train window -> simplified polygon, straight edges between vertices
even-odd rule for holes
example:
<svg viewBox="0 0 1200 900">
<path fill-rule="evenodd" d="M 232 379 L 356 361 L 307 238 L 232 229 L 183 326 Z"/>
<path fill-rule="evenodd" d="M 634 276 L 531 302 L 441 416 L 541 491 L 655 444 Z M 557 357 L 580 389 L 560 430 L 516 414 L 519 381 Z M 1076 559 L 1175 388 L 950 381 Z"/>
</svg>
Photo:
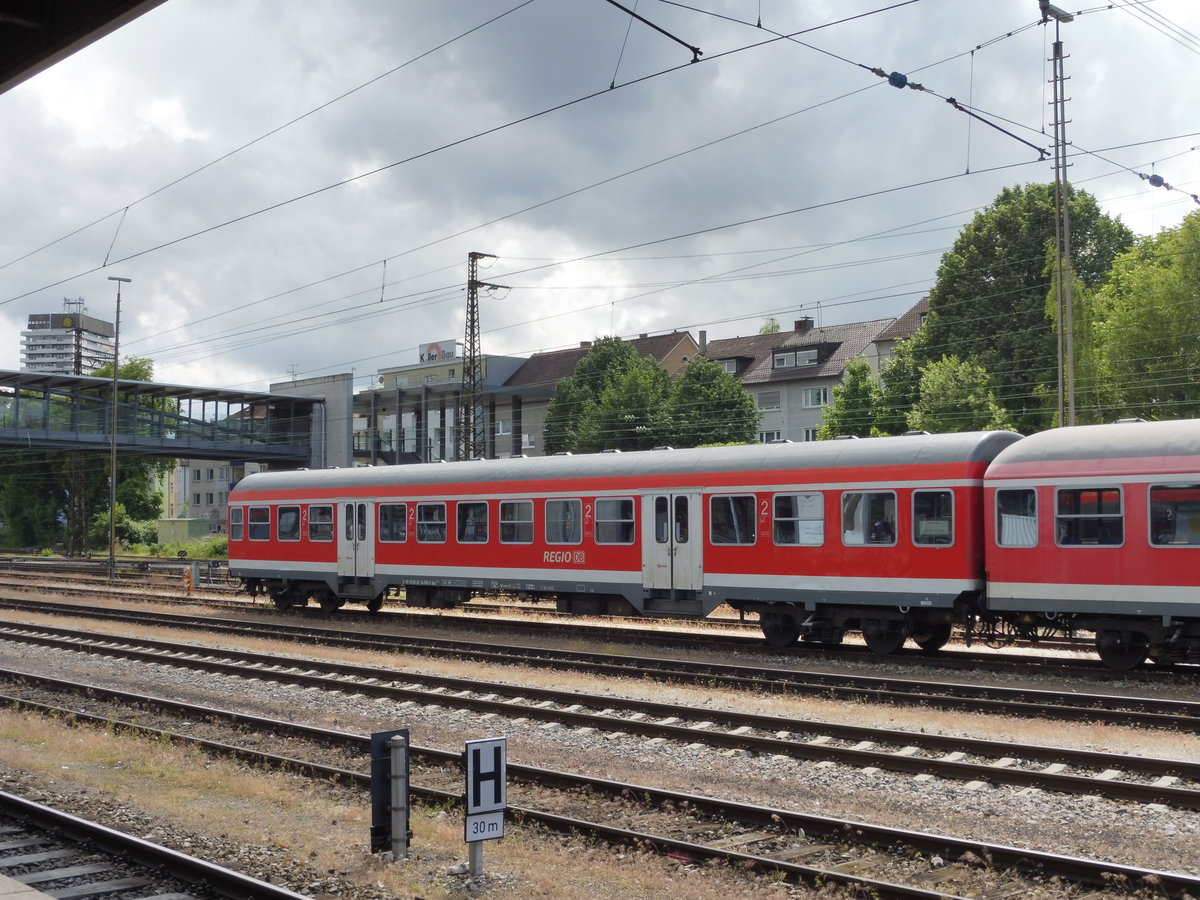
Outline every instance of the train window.
<svg viewBox="0 0 1200 900">
<path fill-rule="evenodd" d="M 533 542 L 533 502 L 529 500 L 519 500 L 515 501 L 500 501 L 500 543 L 528 544 Z"/>
<path fill-rule="evenodd" d="M 457 526 L 457 535 L 459 543 L 486 543 L 488 539 L 488 507 L 486 502 L 460 502 L 456 504 Z"/>
<path fill-rule="evenodd" d="M 892 492 L 847 492 L 842 495 L 842 531 L 843 543 L 847 545 L 894 545 L 896 541 L 896 495 Z"/>
<path fill-rule="evenodd" d="M 943 490 L 922 490 L 913 492 L 913 542 L 917 545 L 931 545 L 942 546 L 952 544 L 954 535 L 953 508 L 953 495 L 951 491 Z"/>
<path fill-rule="evenodd" d="M 546 542 L 550 544 L 580 544 L 582 539 L 582 505 L 581 500 L 547 500 L 545 508 L 546 514 Z"/>
<path fill-rule="evenodd" d="M 333 507 L 329 505 L 314 505 L 309 507 L 309 516 L 308 537 L 310 541 L 321 542 L 333 541 Z"/>
<path fill-rule="evenodd" d="M 670 535 L 669 497 L 664 496 L 657 496 L 655 500 L 654 508 L 655 530 L 655 542 L 661 544 L 669 543 Z"/>
<path fill-rule="evenodd" d="M 1038 542 L 1037 498 L 1034 489 L 1006 489 L 996 491 L 997 532 L 996 541 L 999 547 L 1036 547 Z"/>
<path fill-rule="evenodd" d="M 1121 489 L 1114 487 L 1084 488 L 1059 489 L 1057 493 L 1056 520 L 1057 543 L 1061 546 L 1116 546 L 1124 543 L 1122 500 Z"/>
<path fill-rule="evenodd" d="M 380 503 L 378 507 L 378 533 L 380 542 L 405 542 L 407 538 L 407 503 Z"/>
<path fill-rule="evenodd" d="M 255 541 L 266 541 L 270 539 L 270 507 L 249 507 L 248 532 L 249 539 Z"/>
<path fill-rule="evenodd" d="M 243 508 L 234 506 L 229 508 L 229 539 L 235 541 L 242 541 L 244 533 L 243 518 L 244 512 Z"/>
<path fill-rule="evenodd" d="M 711 542 L 715 544 L 728 544 L 751 545 L 756 543 L 756 498 L 752 495 L 745 496 L 713 496 L 710 501 Z"/>
<path fill-rule="evenodd" d="M 825 529 L 823 494 L 815 492 L 795 494 L 779 494 L 774 497 L 773 506 L 774 523 L 773 527 L 774 541 L 777 545 L 820 546 L 824 543 Z"/>
<path fill-rule="evenodd" d="M 1150 489 L 1150 508 L 1151 540 L 1153 544 L 1160 546 L 1200 546 L 1200 484 L 1153 485 Z"/>
<path fill-rule="evenodd" d="M 278 541 L 300 541 L 300 508 L 296 506 L 279 506 L 277 514 L 277 524 L 276 531 Z"/>
<path fill-rule="evenodd" d="M 595 540 L 597 544 L 620 544 L 625 545 L 634 543 L 635 524 L 634 515 L 634 501 L 630 498 L 598 498 L 595 502 Z"/>
<path fill-rule="evenodd" d="M 446 524 L 446 505 L 442 503 L 418 503 L 416 521 L 417 527 L 417 538 L 419 542 L 426 542 L 441 543 L 446 541 L 447 529 Z"/>
</svg>

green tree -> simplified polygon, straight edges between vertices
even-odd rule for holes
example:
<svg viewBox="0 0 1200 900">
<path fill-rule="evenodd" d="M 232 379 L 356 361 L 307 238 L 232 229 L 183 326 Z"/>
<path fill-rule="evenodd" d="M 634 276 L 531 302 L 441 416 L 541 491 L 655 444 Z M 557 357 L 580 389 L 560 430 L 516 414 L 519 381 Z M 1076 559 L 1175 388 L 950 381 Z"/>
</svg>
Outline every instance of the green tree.
<svg viewBox="0 0 1200 900">
<path fill-rule="evenodd" d="M 639 358 L 622 374 L 609 382 L 595 402 L 586 408 L 579 426 L 578 449 L 582 452 L 598 452 L 606 449 L 645 450 L 666 444 L 669 424 L 668 407 L 671 385 L 666 369 L 652 357 Z"/>
<path fill-rule="evenodd" d="M 1055 225 L 1054 186 L 1032 184 L 1003 189 L 991 206 L 976 215 L 942 259 L 930 297 L 930 313 L 925 326 L 929 334 L 917 363 L 922 369 L 943 356 L 954 355 L 983 367 L 991 374 L 999 404 L 1009 410 L 1017 428 L 1029 432 L 1047 427 L 1053 419 L 1046 386 L 1057 385 L 1057 351 L 1053 318 L 1047 315 L 1046 297 L 1051 287 Z M 1103 283 L 1114 259 L 1132 245 L 1133 235 L 1120 221 L 1102 214 L 1093 196 L 1084 191 L 1068 189 L 1073 267 L 1080 284 L 1091 288 Z"/>
<path fill-rule="evenodd" d="M 880 404 L 880 389 L 872 374 L 870 365 L 864 357 L 857 357 L 847 365 L 843 382 L 832 389 L 832 402 L 824 408 L 822 425 L 818 428 L 817 436 L 820 441 L 843 435 L 866 437 L 873 435 Z"/>
<path fill-rule="evenodd" d="M 759 330 L 759 334 L 776 334 L 781 332 L 781 325 L 778 319 L 772 316 L 765 320 Z"/>
<path fill-rule="evenodd" d="M 927 332 L 922 328 L 910 340 L 897 342 L 892 355 L 881 367 L 880 378 L 881 385 L 875 424 L 879 433 L 886 435 L 899 435 L 908 430 L 908 414 L 918 402 L 920 395 L 921 370 L 917 360 L 923 357 L 923 344 Z"/>
<path fill-rule="evenodd" d="M 573 374 L 559 381 L 548 407 L 544 428 L 545 452 L 549 455 L 559 452 L 575 452 L 579 450 L 579 429 L 583 417 L 598 401 L 605 388 L 614 380 L 629 370 L 639 358 L 633 345 L 616 337 L 609 336 L 596 339 L 589 351 L 578 364 Z"/>
<path fill-rule="evenodd" d="M 1007 427 L 1005 412 L 998 403 L 987 371 L 980 366 L 952 355 L 934 362 L 925 368 L 920 381 L 920 398 L 906 418 L 911 429 L 939 433 L 1002 429 Z"/>
<path fill-rule="evenodd" d="M 713 360 L 697 357 L 687 363 L 671 385 L 667 406 L 669 425 L 668 443 L 676 447 L 694 447 L 706 444 L 747 443 L 756 441 L 760 415 L 755 401 L 738 379 Z"/>
<path fill-rule="evenodd" d="M 1099 370 L 1115 396 L 1115 411 L 1122 415 L 1156 419 L 1200 416 L 1200 395 L 1195 387 L 1200 381 L 1200 212 L 1193 212 L 1177 227 L 1143 239 L 1114 263 L 1112 277 L 1096 294 Z"/>
</svg>

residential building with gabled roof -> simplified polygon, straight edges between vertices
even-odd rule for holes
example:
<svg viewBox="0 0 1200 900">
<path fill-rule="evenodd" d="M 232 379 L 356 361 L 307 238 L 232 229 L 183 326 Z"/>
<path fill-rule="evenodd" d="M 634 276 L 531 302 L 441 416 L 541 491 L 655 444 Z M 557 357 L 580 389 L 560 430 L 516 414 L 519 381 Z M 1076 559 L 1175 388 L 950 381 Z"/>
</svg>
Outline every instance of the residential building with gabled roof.
<svg viewBox="0 0 1200 900">
<path fill-rule="evenodd" d="M 875 342 L 896 320 L 891 318 L 822 327 L 816 327 L 808 317 L 795 320 L 792 331 L 707 341 L 702 337 L 701 343 L 703 355 L 725 365 L 755 398 L 760 412 L 759 439 L 766 443 L 775 440 L 816 440 L 816 432 L 823 419 L 823 407 L 830 402 L 832 388 L 843 380 L 846 367 L 854 358 L 865 357 L 878 370 L 878 350 Z"/>
</svg>

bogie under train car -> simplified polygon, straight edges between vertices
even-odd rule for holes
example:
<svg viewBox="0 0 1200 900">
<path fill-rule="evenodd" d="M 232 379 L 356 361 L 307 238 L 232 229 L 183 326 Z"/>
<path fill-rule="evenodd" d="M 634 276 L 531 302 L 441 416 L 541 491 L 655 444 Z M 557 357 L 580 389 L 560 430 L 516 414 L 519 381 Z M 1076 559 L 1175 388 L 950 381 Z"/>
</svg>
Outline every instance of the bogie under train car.
<svg viewBox="0 0 1200 900">
<path fill-rule="evenodd" d="M 1095 629 L 1099 653 L 1111 666 L 1130 667 L 1148 656 L 1171 661 L 1200 658 L 1200 597 L 1187 541 L 1193 506 L 1200 524 L 1200 421 L 1063 429 L 1025 439 L 1011 432 L 990 432 L 450 463 L 253 474 L 238 484 L 229 501 L 230 571 L 253 593 L 270 595 L 283 609 L 315 598 L 327 611 L 353 600 L 378 610 L 390 590 L 403 591 L 409 605 L 451 606 L 484 591 L 550 596 L 567 612 L 704 617 L 722 604 L 758 614 L 767 641 L 781 647 L 800 639 L 836 645 L 848 630 L 859 630 L 875 652 L 893 652 L 908 639 L 931 651 L 945 644 L 955 623 L 989 638 Z M 1171 520 L 1172 541 L 1154 544 L 1154 528 Z M 1077 526 L 1078 542 L 1054 534 L 1070 520 Z M 1104 530 L 1120 524 L 1123 542 L 1110 544 Z M 1089 550 L 1111 555 L 1089 565 Z M 1144 528 L 1145 546 L 1136 545 L 1134 531 Z M 1135 480 L 1144 504 L 1134 511 Z"/>
</svg>

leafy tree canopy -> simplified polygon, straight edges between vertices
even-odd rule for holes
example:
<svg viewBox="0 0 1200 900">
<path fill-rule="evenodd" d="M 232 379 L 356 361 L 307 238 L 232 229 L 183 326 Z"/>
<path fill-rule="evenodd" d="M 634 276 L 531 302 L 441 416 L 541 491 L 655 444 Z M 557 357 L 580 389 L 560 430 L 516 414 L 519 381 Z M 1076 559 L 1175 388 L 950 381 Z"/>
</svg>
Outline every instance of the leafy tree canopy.
<svg viewBox="0 0 1200 900">
<path fill-rule="evenodd" d="M 1020 430 L 1033 431 L 1047 427 L 1051 421 L 1044 385 L 1057 383 L 1057 355 L 1054 323 L 1046 309 L 1046 298 L 1050 289 L 1055 231 L 1054 185 L 1031 184 L 1003 189 L 991 206 L 976 215 L 942 259 L 930 298 L 930 313 L 927 321 L 928 337 L 917 360 L 920 369 L 950 353 L 983 367 L 992 375 L 998 402 L 1008 409 Z M 1085 287 L 1102 284 L 1114 259 L 1133 244 L 1133 235 L 1122 223 L 1101 213 L 1093 195 L 1068 188 L 1073 268 Z"/>
<path fill-rule="evenodd" d="M 1108 282 L 1097 291 L 1095 312 L 1099 320 L 1096 352 L 1100 359 L 1098 376 L 1115 394 L 1116 413 L 1154 419 L 1200 416 L 1200 395 L 1195 386 L 1200 383 L 1200 212 L 1193 212 L 1177 227 L 1139 240 L 1138 244 L 1117 259 Z"/>
<path fill-rule="evenodd" d="M 617 337 L 609 336 L 596 339 L 589 351 L 578 364 L 573 374 L 559 381 L 548 407 L 544 429 L 546 454 L 579 451 L 580 425 L 586 411 L 598 402 L 600 395 L 611 382 L 625 373 L 639 358 L 633 345 Z"/>
<path fill-rule="evenodd" d="M 987 370 L 977 365 L 949 355 L 925 367 L 920 380 L 920 398 L 906 418 L 911 429 L 939 433 L 1002 429 L 1006 427 L 1005 412 L 996 399 Z"/>
<path fill-rule="evenodd" d="M 668 400 L 669 444 L 676 447 L 694 447 L 702 445 L 748 443 L 756 440 L 760 415 L 755 401 L 738 379 L 713 360 L 698 357 L 690 360 L 673 382 Z"/>
<path fill-rule="evenodd" d="M 832 388 L 832 401 L 823 411 L 823 424 L 818 428 L 817 439 L 824 440 L 843 435 L 867 437 L 873 434 L 880 403 L 880 389 L 872 374 L 870 365 L 865 358 L 858 357 L 848 364 L 843 382 Z"/>
</svg>

